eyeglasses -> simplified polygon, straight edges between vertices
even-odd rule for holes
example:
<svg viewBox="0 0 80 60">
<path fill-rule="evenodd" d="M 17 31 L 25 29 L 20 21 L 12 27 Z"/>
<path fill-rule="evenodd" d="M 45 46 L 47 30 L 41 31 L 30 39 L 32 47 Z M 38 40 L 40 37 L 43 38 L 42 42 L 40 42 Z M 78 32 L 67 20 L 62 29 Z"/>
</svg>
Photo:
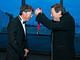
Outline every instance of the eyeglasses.
<svg viewBox="0 0 80 60">
<path fill-rule="evenodd" d="M 33 16 L 32 12 L 27 12 L 26 14 L 30 16 Z"/>
<path fill-rule="evenodd" d="M 28 15 L 30 14 L 27 15 L 32 16 L 34 15 L 32 14 Z"/>
</svg>

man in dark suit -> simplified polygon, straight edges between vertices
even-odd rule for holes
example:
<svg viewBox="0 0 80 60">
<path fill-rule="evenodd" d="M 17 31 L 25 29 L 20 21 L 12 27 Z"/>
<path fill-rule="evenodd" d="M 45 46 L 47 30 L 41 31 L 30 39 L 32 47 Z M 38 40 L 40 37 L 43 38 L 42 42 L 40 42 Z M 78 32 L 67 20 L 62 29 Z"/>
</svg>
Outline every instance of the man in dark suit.
<svg viewBox="0 0 80 60">
<path fill-rule="evenodd" d="M 41 23 L 48 28 L 52 30 L 52 36 L 53 40 L 52 38 L 53 42 L 53 60 L 75 60 L 74 55 L 74 41 L 75 27 L 75 23 L 73 18 L 69 13 L 65 11 L 65 9 L 62 5 L 58 4 L 56 4 L 52 6 L 51 9 L 51 15 L 53 19 L 52 21 L 47 18 L 42 12 L 42 10 L 38 9 L 40 8 L 36 9 L 35 13 L 37 16 L 36 21 L 40 22 Z"/>
<path fill-rule="evenodd" d="M 20 15 L 17 17 L 11 20 L 10 21 L 8 25 L 8 44 L 7 53 L 6 60 L 26 60 L 24 58 L 26 57 L 29 51 L 28 48 L 28 46 L 26 38 L 26 31 L 27 33 L 25 26 L 25 22 L 28 21 L 29 21 L 29 20 L 32 16 L 33 12 L 33 8 L 29 5 L 23 5 L 20 9 Z"/>
</svg>

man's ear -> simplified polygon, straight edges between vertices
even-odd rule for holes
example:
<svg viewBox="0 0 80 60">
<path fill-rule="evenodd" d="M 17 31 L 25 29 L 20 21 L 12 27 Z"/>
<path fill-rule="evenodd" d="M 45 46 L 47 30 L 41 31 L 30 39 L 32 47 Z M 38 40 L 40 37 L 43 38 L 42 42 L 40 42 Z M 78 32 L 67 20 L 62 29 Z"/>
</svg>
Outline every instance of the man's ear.
<svg viewBox="0 0 80 60">
<path fill-rule="evenodd" d="M 24 15 L 25 13 L 23 10 L 22 14 Z"/>
<path fill-rule="evenodd" d="M 62 16 L 62 12 L 60 10 L 58 13 L 59 17 L 61 17 Z"/>
<path fill-rule="evenodd" d="M 22 14 L 24 16 L 27 14 L 23 11 Z"/>
<path fill-rule="evenodd" d="M 61 15 L 61 13 L 63 12 L 59 11 L 58 14 Z"/>
</svg>

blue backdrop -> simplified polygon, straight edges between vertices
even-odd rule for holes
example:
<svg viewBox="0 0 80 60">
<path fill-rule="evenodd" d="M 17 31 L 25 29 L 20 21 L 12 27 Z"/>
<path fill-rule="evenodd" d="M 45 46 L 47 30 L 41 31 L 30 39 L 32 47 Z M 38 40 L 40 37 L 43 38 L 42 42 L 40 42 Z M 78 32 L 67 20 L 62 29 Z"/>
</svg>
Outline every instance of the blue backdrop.
<svg viewBox="0 0 80 60">
<path fill-rule="evenodd" d="M 79 9 L 80 3 L 79 5 L 80 0 L 63 0 L 63 4 L 67 11 L 69 11 L 71 15 L 72 15 L 75 20 L 76 26 L 76 33 L 80 33 L 80 14 L 79 16 L 80 12 L 80 7 Z M 41 8 L 46 15 L 49 19 L 52 19 L 50 13 L 51 15 L 51 6 L 57 3 L 60 3 L 60 0 L 24 0 L 27 2 L 25 3 L 31 5 L 34 9 L 35 10 L 37 8 Z M 15 17 L 19 15 L 19 11 L 21 10 L 19 10 L 21 6 L 22 2 L 21 1 L 23 0 L 0 0 L 0 10 L 4 12 L 8 12 L 8 13 L 13 15 Z M 37 21 L 36 23 L 35 18 L 36 17 L 34 13 L 33 16 L 31 20 L 26 23 L 27 24 L 33 25 L 37 25 Z M 0 22 L 1 24 L 1 20 Z M 8 23 L 7 21 L 6 23 Z M 41 26 L 43 26 L 42 24 Z"/>
</svg>

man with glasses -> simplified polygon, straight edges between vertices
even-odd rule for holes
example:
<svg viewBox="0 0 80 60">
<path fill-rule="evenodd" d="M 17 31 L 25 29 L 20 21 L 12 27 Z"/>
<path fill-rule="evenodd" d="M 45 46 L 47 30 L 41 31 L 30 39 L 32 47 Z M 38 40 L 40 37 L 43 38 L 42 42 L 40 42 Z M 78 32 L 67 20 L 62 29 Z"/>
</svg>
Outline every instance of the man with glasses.
<svg viewBox="0 0 80 60">
<path fill-rule="evenodd" d="M 20 12 L 19 16 L 11 20 L 10 21 L 8 25 L 8 44 L 7 53 L 6 60 L 27 60 L 25 58 L 27 55 L 29 51 L 28 48 L 28 46 L 26 38 L 26 34 L 27 32 L 25 26 L 25 22 L 30 20 L 31 17 L 32 19 L 33 9 L 30 5 L 24 5 L 20 8 Z"/>
</svg>

